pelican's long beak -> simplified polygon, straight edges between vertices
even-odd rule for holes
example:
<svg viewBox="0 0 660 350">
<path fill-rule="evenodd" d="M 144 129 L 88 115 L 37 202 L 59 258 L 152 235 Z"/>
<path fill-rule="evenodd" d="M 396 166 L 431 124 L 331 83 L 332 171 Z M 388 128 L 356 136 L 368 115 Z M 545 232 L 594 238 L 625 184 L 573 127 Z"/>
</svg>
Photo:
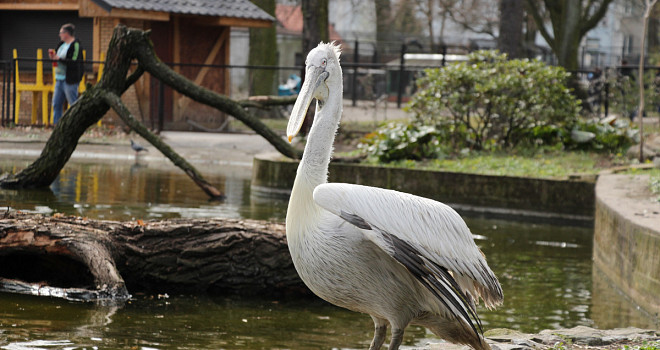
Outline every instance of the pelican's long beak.
<svg viewBox="0 0 660 350">
<path fill-rule="evenodd" d="M 287 135 L 289 142 L 297 135 L 303 123 L 309 107 L 316 94 L 317 89 L 327 78 L 329 74 L 323 67 L 308 66 L 306 70 L 306 77 L 300 92 L 293 108 L 287 127 Z"/>
</svg>

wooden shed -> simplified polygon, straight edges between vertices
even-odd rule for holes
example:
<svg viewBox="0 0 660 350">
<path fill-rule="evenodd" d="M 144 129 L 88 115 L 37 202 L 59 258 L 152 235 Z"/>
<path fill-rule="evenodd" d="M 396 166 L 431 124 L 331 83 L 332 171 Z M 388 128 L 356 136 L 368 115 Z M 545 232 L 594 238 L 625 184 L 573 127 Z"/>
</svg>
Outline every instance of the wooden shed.
<svg viewBox="0 0 660 350">
<path fill-rule="evenodd" d="M 225 66 L 229 64 L 230 32 L 232 27 L 268 27 L 274 25 L 274 18 L 247 0 L 22 0 L 0 0 L 0 59 L 9 59 L 13 48 L 19 48 L 19 56 L 34 57 L 37 48 L 47 49 L 57 45 L 59 27 L 65 23 L 73 23 L 77 26 L 76 33 L 87 52 L 87 59 L 100 60 L 102 52 L 106 51 L 114 27 L 119 23 L 132 27 L 151 30 L 151 38 L 161 60 L 168 63 L 175 63 L 172 68 L 198 84 L 222 94 L 230 94 L 230 75 Z M 210 128 L 218 127 L 224 120 L 224 116 L 214 109 L 197 103 L 165 87 L 162 91 L 158 81 L 146 75 L 121 97 L 133 114 L 152 127 L 158 122 L 158 115 L 163 116 L 164 129 L 185 130 L 191 128 L 187 121 L 191 120 Z M 111 111 L 104 119 L 107 124 L 116 121 Z"/>
</svg>

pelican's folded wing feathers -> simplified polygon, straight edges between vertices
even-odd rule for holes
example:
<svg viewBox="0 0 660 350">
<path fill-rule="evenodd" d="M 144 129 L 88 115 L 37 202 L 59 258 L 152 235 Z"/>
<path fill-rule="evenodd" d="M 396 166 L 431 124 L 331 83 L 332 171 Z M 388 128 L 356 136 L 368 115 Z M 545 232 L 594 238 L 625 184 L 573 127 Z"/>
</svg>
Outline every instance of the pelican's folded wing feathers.
<svg viewBox="0 0 660 350">
<path fill-rule="evenodd" d="M 320 206 L 361 229 L 366 236 L 389 254 L 395 258 L 396 249 L 402 249 L 409 254 L 411 249 L 417 254 L 427 260 L 425 266 L 436 269 L 436 275 L 442 276 L 444 270 L 451 272 L 452 281 L 460 286 L 461 291 L 470 297 L 470 303 L 478 303 L 479 296 L 488 308 L 501 304 L 503 296 L 501 287 L 496 277 L 487 264 L 484 256 L 474 242 L 471 232 L 459 214 L 447 205 L 433 200 L 396 191 L 358 185 L 338 183 L 330 183 L 317 186 L 314 191 L 314 200 Z M 399 262 L 403 264 L 399 253 Z"/>
</svg>

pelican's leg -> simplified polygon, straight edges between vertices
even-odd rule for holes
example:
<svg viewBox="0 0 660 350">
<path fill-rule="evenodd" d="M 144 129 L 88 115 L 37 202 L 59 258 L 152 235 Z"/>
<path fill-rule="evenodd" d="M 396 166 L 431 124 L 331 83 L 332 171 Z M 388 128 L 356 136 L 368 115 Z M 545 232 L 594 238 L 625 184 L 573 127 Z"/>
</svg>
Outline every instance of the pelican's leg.
<svg viewBox="0 0 660 350">
<path fill-rule="evenodd" d="M 387 327 L 388 322 L 386 320 L 378 318 L 371 316 L 374 322 L 375 330 L 374 337 L 368 350 L 379 350 L 383 344 L 385 340 Z"/>
<path fill-rule="evenodd" d="M 388 350 L 398 350 L 402 342 L 405 326 L 404 328 L 400 328 L 393 325 L 392 326 L 392 335 L 390 344 Z"/>
</svg>

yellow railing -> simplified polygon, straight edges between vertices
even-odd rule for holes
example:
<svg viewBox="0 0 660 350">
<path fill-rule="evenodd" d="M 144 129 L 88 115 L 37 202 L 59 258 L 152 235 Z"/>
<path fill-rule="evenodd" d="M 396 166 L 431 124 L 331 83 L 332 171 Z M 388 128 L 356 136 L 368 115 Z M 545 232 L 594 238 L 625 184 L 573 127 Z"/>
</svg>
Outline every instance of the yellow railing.
<svg viewBox="0 0 660 350">
<path fill-rule="evenodd" d="M 17 50 L 13 48 L 13 57 L 15 61 L 15 83 L 16 87 L 15 106 L 15 123 L 18 124 L 19 120 L 21 96 L 23 92 L 32 92 L 32 101 L 31 124 L 37 124 L 37 114 L 38 98 L 41 94 L 42 110 L 42 125 L 53 125 L 53 119 L 52 108 L 50 108 L 50 96 L 54 91 L 55 71 L 54 66 L 52 69 L 53 78 L 52 83 L 44 84 L 43 65 L 44 67 L 43 52 L 42 48 L 37 50 L 36 73 L 35 83 L 22 83 L 20 79 Z M 79 92 L 82 94 L 86 89 L 86 78 L 84 74 L 79 86 Z M 97 83 L 101 78 L 104 65 L 102 62 L 99 66 L 99 72 L 97 78 Z M 83 49 L 83 59 L 86 60 L 86 51 Z M 104 52 L 101 55 L 101 61 L 105 61 Z M 97 125 L 101 125 L 100 119 Z"/>
<path fill-rule="evenodd" d="M 20 79 L 17 50 L 13 49 L 13 57 L 15 61 L 15 85 L 16 89 L 15 104 L 15 123 L 18 124 L 20 111 L 20 106 L 21 96 L 23 92 L 32 92 L 32 106 L 31 123 L 36 125 L 37 119 L 37 104 L 39 93 L 42 97 L 42 122 L 44 125 L 48 124 L 49 118 L 49 101 L 48 94 L 54 90 L 52 84 L 49 86 L 45 85 L 43 79 L 43 53 L 41 49 L 37 50 L 37 59 L 36 80 L 34 84 L 28 84 L 22 83 Z"/>
</svg>

